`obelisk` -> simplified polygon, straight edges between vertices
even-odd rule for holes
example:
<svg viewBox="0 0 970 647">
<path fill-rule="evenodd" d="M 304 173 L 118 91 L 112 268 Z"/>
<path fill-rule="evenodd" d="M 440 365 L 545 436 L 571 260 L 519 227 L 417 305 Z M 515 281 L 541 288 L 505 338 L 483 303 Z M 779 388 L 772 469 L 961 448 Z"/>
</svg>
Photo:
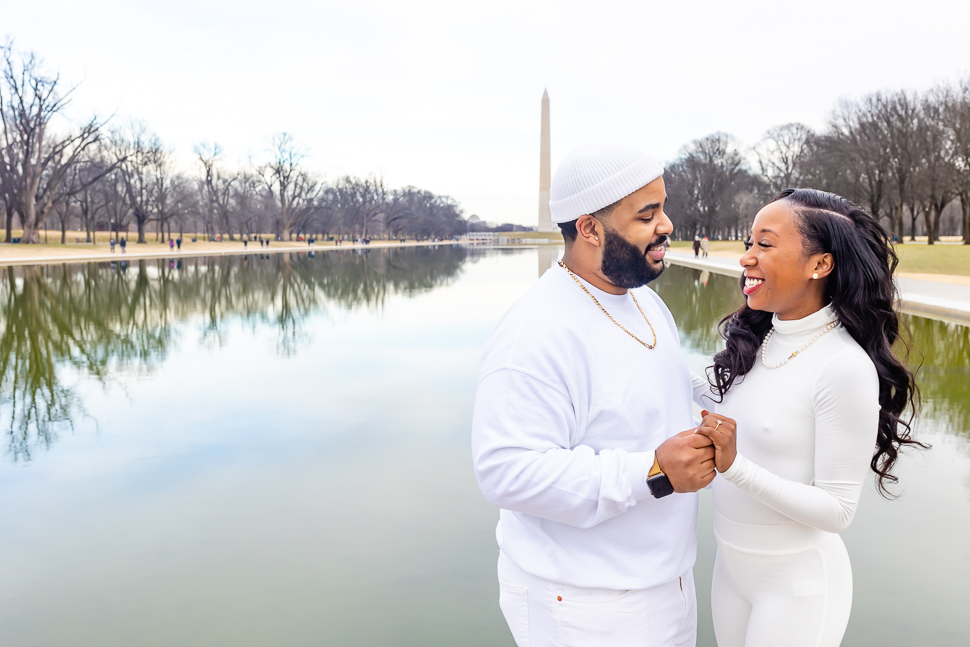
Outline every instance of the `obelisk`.
<svg viewBox="0 0 970 647">
<path fill-rule="evenodd" d="M 554 231 L 551 219 L 551 212 L 549 204 L 551 179 L 550 160 L 550 121 L 549 98 L 548 93 L 544 90 L 541 105 L 541 124 L 539 198 L 538 231 Z"/>
</svg>

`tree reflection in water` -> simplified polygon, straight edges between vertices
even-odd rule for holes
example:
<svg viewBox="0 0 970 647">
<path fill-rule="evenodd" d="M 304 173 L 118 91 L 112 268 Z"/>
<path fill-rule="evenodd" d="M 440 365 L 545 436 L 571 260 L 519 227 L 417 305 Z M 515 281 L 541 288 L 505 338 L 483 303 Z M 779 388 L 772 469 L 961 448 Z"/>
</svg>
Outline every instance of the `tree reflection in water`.
<svg viewBox="0 0 970 647">
<path fill-rule="evenodd" d="M 389 295 L 419 293 L 454 280 L 467 257 L 466 249 L 454 246 L 380 250 L 354 250 L 304 254 L 285 254 L 159 259 L 73 265 L 9 267 L 0 271 L 0 416 L 7 428 L 8 450 L 13 460 L 29 460 L 34 446 L 48 447 L 58 433 L 86 414 L 78 394 L 63 384 L 64 372 L 73 370 L 104 383 L 118 370 L 150 371 L 165 355 L 177 337 L 175 325 L 192 317 L 202 317 L 204 336 L 220 344 L 229 319 L 272 325 L 279 331 L 278 351 L 289 355 L 303 337 L 300 324 L 311 313 L 333 305 L 346 309 L 382 306 Z"/>
<path fill-rule="evenodd" d="M 940 422 L 950 431 L 970 437 L 970 327 L 905 314 L 902 321 L 909 329 L 912 348 L 910 360 L 914 369 L 923 361 L 917 375 L 924 403 L 923 417 Z M 716 329 L 719 320 L 741 304 L 742 298 L 737 279 L 721 275 L 715 275 L 679 266 L 670 266 L 654 286 L 670 309 L 678 325 L 683 346 L 710 357 L 723 346 Z"/>
</svg>

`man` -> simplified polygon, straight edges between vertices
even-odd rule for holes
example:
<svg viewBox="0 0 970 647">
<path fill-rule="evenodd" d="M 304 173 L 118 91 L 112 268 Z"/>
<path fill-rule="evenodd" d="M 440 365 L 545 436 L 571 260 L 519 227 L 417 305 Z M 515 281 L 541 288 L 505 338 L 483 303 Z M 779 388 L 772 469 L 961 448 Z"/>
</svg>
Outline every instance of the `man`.
<svg viewBox="0 0 970 647">
<path fill-rule="evenodd" d="M 663 301 L 645 285 L 663 272 L 664 245 L 673 228 L 663 208 L 666 198 L 661 166 L 651 158 L 625 147 L 598 145 L 576 149 L 559 165 L 551 186 L 551 215 L 562 231 L 567 246 L 561 266 L 548 271 L 506 314 L 489 340 L 482 360 L 473 420 L 473 460 L 479 484 L 486 498 L 501 509 L 498 527 L 500 606 L 518 646 L 607 645 L 694 646 L 696 638 L 696 607 L 692 571 L 696 550 L 697 491 L 714 479 L 713 449 L 708 440 L 692 433 L 692 377 L 681 354 L 677 329 Z"/>
</svg>

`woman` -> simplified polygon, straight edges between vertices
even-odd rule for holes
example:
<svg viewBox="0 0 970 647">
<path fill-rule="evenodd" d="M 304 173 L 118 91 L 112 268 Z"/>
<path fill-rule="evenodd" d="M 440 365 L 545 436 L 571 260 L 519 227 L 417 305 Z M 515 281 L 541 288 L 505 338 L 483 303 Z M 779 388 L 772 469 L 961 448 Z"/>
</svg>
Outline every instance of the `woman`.
<svg viewBox="0 0 970 647">
<path fill-rule="evenodd" d="M 741 259 L 746 304 L 720 322 L 727 347 L 715 356 L 710 390 L 716 403 L 697 430 L 714 440 L 719 478 L 714 480 L 715 530 L 718 546 L 712 593 L 713 618 L 719 647 L 839 646 L 849 618 L 852 594 L 852 575 L 848 556 L 838 533 L 848 526 L 854 516 L 869 467 L 875 472 L 880 492 L 897 479 L 891 474 L 900 446 L 914 444 L 904 412 L 917 410 L 918 395 L 913 376 L 892 352 L 899 326 L 892 275 L 898 261 L 885 232 L 869 214 L 839 196 L 815 190 L 789 188 L 758 212 L 752 231 L 753 245 Z"/>
</svg>

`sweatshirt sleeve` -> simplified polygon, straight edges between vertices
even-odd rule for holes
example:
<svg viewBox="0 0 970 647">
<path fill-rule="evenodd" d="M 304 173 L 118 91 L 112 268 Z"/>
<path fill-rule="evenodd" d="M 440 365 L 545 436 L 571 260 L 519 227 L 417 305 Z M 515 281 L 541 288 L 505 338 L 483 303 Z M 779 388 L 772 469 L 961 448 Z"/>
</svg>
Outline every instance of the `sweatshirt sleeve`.
<svg viewBox="0 0 970 647">
<path fill-rule="evenodd" d="M 830 362 L 821 372 L 813 394 L 815 421 L 815 440 L 814 481 L 810 485 L 781 478 L 749 460 L 739 453 L 731 467 L 722 476 L 759 501 L 798 522 L 832 533 L 840 532 L 848 527 L 855 514 L 875 447 L 880 409 L 878 402 L 879 384 L 874 365 L 855 356 L 842 356 Z"/>
<path fill-rule="evenodd" d="M 570 439 L 576 437 L 576 417 L 568 395 L 540 378 L 516 368 L 502 368 L 483 377 L 478 385 L 472 430 L 473 460 L 478 483 L 487 500 L 495 506 L 582 528 L 592 527 L 633 507 L 637 501 L 651 496 L 645 480 L 654 460 L 654 452 L 628 452 L 622 449 L 602 450 L 597 454 L 591 447 L 582 444 L 572 445 Z"/>
<path fill-rule="evenodd" d="M 691 375 L 693 394 L 693 401 L 703 409 L 714 410 L 716 403 L 714 399 L 711 385 L 706 378 L 691 371 Z"/>
</svg>

